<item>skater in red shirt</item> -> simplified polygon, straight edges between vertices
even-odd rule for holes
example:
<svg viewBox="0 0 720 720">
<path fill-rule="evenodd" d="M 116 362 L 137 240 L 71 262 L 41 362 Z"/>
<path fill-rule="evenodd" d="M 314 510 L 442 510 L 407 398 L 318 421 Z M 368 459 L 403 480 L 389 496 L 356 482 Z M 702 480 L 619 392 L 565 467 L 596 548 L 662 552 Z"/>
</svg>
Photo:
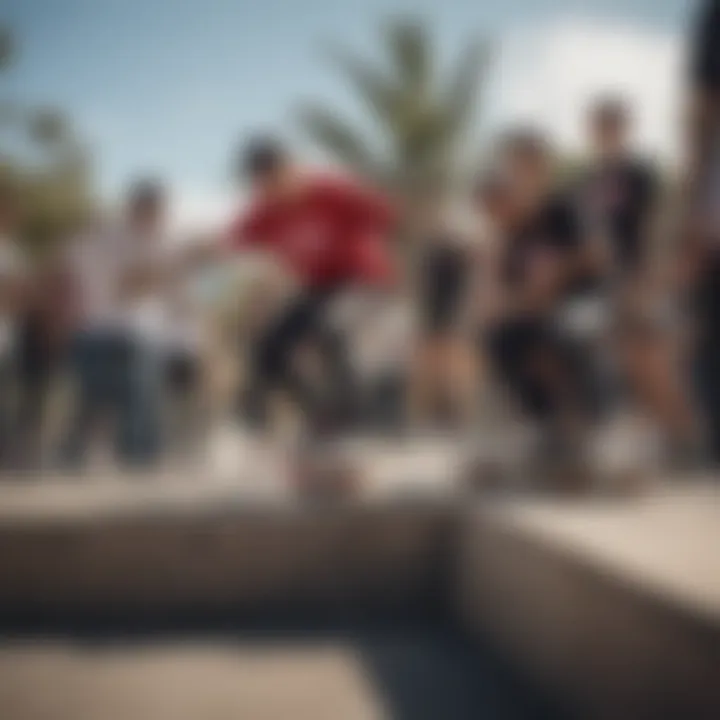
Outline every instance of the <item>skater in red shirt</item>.
<svg viewBox="0 0 720 720">
<path fill-rule="evenodd" d="M 358 288 L 384 286 L 393 281 L 393 271 L 386 241 L 393 222 L 393 211 L 383 196 L 358 183 L 340 177 L 306 172 L 297 166 L 284 147 L 271 138 L 252 141 L 241 155 L 242 172 L 251 184 L 253 197 L 250 207 L 232 224 L 229 240 L 231 247 L 239 250 L 252 247 L 271 251 L 297 280 L 301 289 L 267 327 L 254 348 L 250 413 L 260 420 L 264 417 L 268 392 L 277 389 L 288 390 L 311 417 L 316 418 L 324 413 L 317 406 L 316 397 L 293 369 L 292 355 L 301 343 L 311 342 L 320 352 L 331 397 L 341 401 L 342 407 L 335 407 L 323 416 L 337 427 L 351 421 L 357 408 L 349 361 L 344 340 L 327 323 L 327 305 L 344 292 Z"/>
</svg>

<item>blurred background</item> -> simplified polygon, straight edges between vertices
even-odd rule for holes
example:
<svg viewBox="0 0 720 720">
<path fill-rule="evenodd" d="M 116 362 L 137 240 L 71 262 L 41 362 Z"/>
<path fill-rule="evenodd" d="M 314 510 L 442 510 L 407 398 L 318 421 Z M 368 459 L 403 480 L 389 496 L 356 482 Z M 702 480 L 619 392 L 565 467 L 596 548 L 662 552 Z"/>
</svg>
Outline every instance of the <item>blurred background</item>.
<svg viewBox="0 0 720 720">
<path fill-rule="evenodd" d="M 632 116 L 627 139 L 632 153 L 651 162 L 659 186 L 676 191 L 683 168 L 689 44 L 694 9 L 688 3 L 549 0 L 503 6 L 420 3 L 407 8 L 380 1 L 357 7 L 319 1 L 292 6 L 281 1 L 250 10 L 244 3 L 151 2 L 138 9 L 122 3 L 9 3 L 2 16 L 2 183 L 16 194 L 12 234 L 27 267 L 52 266 L 84 232 L 117 222 L 129 186 L 138 179 L 153 177 L 167 189 L 165 242 L 179 246 L 201 235 L 222 234 L 248 201 L 249 187 L 235 182 L 234 159 L 241 142 L 259 132 L 281 136 L 307 165 L 336 168 L 400 195 L 437 173 L 459 178 L 455 196 L 463 201 L 474 178 L 489 165 L 501 134 L 509 128 L 528 126 L 550 141 L 558 186 L 578 186 L 595 153 L 587 129 L 587 109 L 599 98 L 612 95 L 625 101 Z M 194 280 L 182 319 L 166 320 L 167 345 L 185 345 L 192 355 L 212 357 L 213 378 L 237 373 L 237 337 L 243 315 L 241 296 L 253 306 L 270 271 L 257 271 L 245 258 Z M 45 396 L 56 389 L 73 328 L 49 345 L 43 323 L 56 324 L 52 311 L 43 322 L 41 306 L 13 311 L 24 316 L 21 349 L 25 391 L 16 403 L 26 434 L 35 435 L 46 422 Z M 423 229 L 392 243 L 407 278 L 419 274 L 405 268 L 424 253 Z M 57 308 L 69 304 L 70 286 L 60 301 L 58 283 L 49 283 L 33 304 Z M 31 443 L 18 464 L 39 464 L 41 450 Z M 457 203 L 471 225 L 478 213 L 466 202 Z"/>
<path fill-rule="evenodd" d="M 0 716 L 9 720 L 125 718 L 422 718 L 533 717 L 664 718 L 717 716 L 719 618 L 718 469 L 720 451 L 720 4 L 714 0 L 414 0 L 205 0 L 4 0 L 0 12 L 0 662 Z M 335 252 L 354 269 L 328 287 L 318 280 Z"/>
</svg>

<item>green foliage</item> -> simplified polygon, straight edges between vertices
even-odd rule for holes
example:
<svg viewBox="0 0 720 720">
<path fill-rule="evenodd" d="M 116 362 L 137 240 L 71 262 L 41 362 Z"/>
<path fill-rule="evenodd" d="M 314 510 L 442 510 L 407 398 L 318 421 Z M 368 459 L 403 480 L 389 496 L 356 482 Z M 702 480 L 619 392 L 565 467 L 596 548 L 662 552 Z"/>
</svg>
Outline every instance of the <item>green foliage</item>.
<svg viewBox="0 0 720 720">
<path fill-rule="evenodd" d="M 22 181 L 22 215 L 23 219 L 22 236 L 28 251 L 32 254 L 42 254 L 69 238 L 92 216 L 93 199 L 89 189 L 88 175 L 78 162 L 77 166 L 62 164 L 46 168 L 38 172 L 26 172 Z"/>
<path fill-rule="evenodd" d="M 0 185 L 11 188 L 19 200 L 21 224 L 20 238 L 30 256 L 42 254 L 69 237 L 93 212 L 92 178 L 86 150 L 78 139 L 70 122 L 63 112 L 52 107 L 34 108 L 22 107 L 8 99 L 0 98 L 0 125 L 5 133 L 0 138 Z M 14 51 L 12 35 L 8 29 L 0 26 L 0 70 L 8 70 Z M 24 153 L 18 149 L 18 137 L 27 144 Z"/>
<path fill-rule="evenodd" d="M 322 148 L 341 163 L 353 170 L 394 189 L 401 191 L 432 178 L 451 176 L 460 155 L 468 150 L 468 137 L 475 115 L 483 77 L 490 55 L 487 41 L 477 41 L 469 44 L 448 77 L 442 77 L 438 67 L 437 55 L 428 29 L 417 20 L 402 19 L 389 23 L 382 34 L 385 62 L 384 67 L 359 57 L 342 47 L 331 49 L 330 58 L 364 106 L 377 131 L 374 136 L 362 131 L 332 108 L 314 105 L 303 108 L 299 120 L 307 134 Z"/>
</svg>

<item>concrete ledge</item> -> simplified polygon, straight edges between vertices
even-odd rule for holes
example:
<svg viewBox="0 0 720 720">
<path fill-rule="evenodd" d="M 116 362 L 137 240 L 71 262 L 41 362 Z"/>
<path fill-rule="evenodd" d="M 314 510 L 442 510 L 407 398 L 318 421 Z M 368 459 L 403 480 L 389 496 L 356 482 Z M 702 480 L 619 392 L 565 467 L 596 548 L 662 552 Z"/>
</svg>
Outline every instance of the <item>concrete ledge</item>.
<svg viewBox="0 0 720 720">
<path fill-rule="evenodd" d="M 71 521 L 66 519 L 0 524 L 0 607 L 56 610 L 64 608 L 172 609 L 227 606 L 250 610 L 272 606 L 375 605 L 411 606 L 435 596 L 447 569 L 454 523 L 449 505 L 435 502 L 361 507 L 289 508 L 281 506 L 241 510 L 210 507 L 195 512 L 133 513 Z"/>
<path fill-rule="evenodd" d="M 492 638 L 521 667 L 568 702 L 579 717 L 638 720 L 644 718 L 720 718 L 720 572 L 717 561 L 720 544 L 720 506 L 715 490 L 698 489 L 669 494 L 638 504 L 630 502 L 606 505 L 590 502 L 565 503 L 521 502 L 486 506 L 469 512 L 464 522 L 459 565 L 459 611 L 467 625 Z"/>
<path fill-rule="evenodd" d="M 481 632 L 552 695 L 567 699 L 575 717 L 608 720 L 703 719 L 720 717 L 720 490 L 710 484 L 658 491 L 645 500 L 608 502 L 528 499 L 459 502 L 446 479 L 444 489 L 429 482 L 425 490 L 407 487 L 350 505 L 303 506 L 270 494 L 260 497 L 231 485 L 58 485 L 3 489 L 0 505 L 0 611 L 67 612 L 167 613 L 203 610 L 211 612 L 337 610 L 342 613 L 391 610 L 403 617 L 422 608 L 457 612 L 468 628 Z"/>
<path fill-rule="evenodd" d="M 456 519 L 449 485 L 460 456 L 454 443 L 433 438 L 422 444 L 357 441 L 340 448 L 360 469 L 364 480 L 361 495 L 354 504 L 302 505 L 293 496 L 288 453 L 251 440 L 241 443 L 239 465 L 228 475 L 208 469 L 206 478 L 187 470 L 123 480 L 112 475 L 82 479 L 56 477 L 0 484 L 0 607 L 70 608 L 110 606 L 125 610 L 216 607 L 223 605 L 248 610 L 274 605 L 415 607 L 449 593 L 441 575 L 447 572 Z"/>
</svg>

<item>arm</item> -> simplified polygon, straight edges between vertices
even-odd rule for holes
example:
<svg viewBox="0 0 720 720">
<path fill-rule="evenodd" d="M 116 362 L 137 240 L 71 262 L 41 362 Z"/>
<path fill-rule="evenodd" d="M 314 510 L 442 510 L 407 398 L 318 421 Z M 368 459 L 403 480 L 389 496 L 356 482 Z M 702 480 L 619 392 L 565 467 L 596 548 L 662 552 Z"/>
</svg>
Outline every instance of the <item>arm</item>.
<svg viewBox="0 0 720 720">
<path fill-rule="evenodd" d="M 264 212 L 259 208 L 252 208 L 231 223 L 229 227 L 223 232 L 195 239 L 182 252 L 179 262 L 183 272 L 190 273 L 206 269 L 210 266 L 216 266 L 226 262 L 238 253 L 256 248 L 264 244 L 266 231 L 266 220 Z"/>
<path fill-rule="evenodd" d="M 126 299 L 137 299 L 156 292 L 170 289 L 198 272 L 220 265 L 236 253 L 236 249 L 223 237 L 201 240 L 172 254 L 131 265 L 124 271 L 120 284 L 120 295 Z"/>
</svg>

